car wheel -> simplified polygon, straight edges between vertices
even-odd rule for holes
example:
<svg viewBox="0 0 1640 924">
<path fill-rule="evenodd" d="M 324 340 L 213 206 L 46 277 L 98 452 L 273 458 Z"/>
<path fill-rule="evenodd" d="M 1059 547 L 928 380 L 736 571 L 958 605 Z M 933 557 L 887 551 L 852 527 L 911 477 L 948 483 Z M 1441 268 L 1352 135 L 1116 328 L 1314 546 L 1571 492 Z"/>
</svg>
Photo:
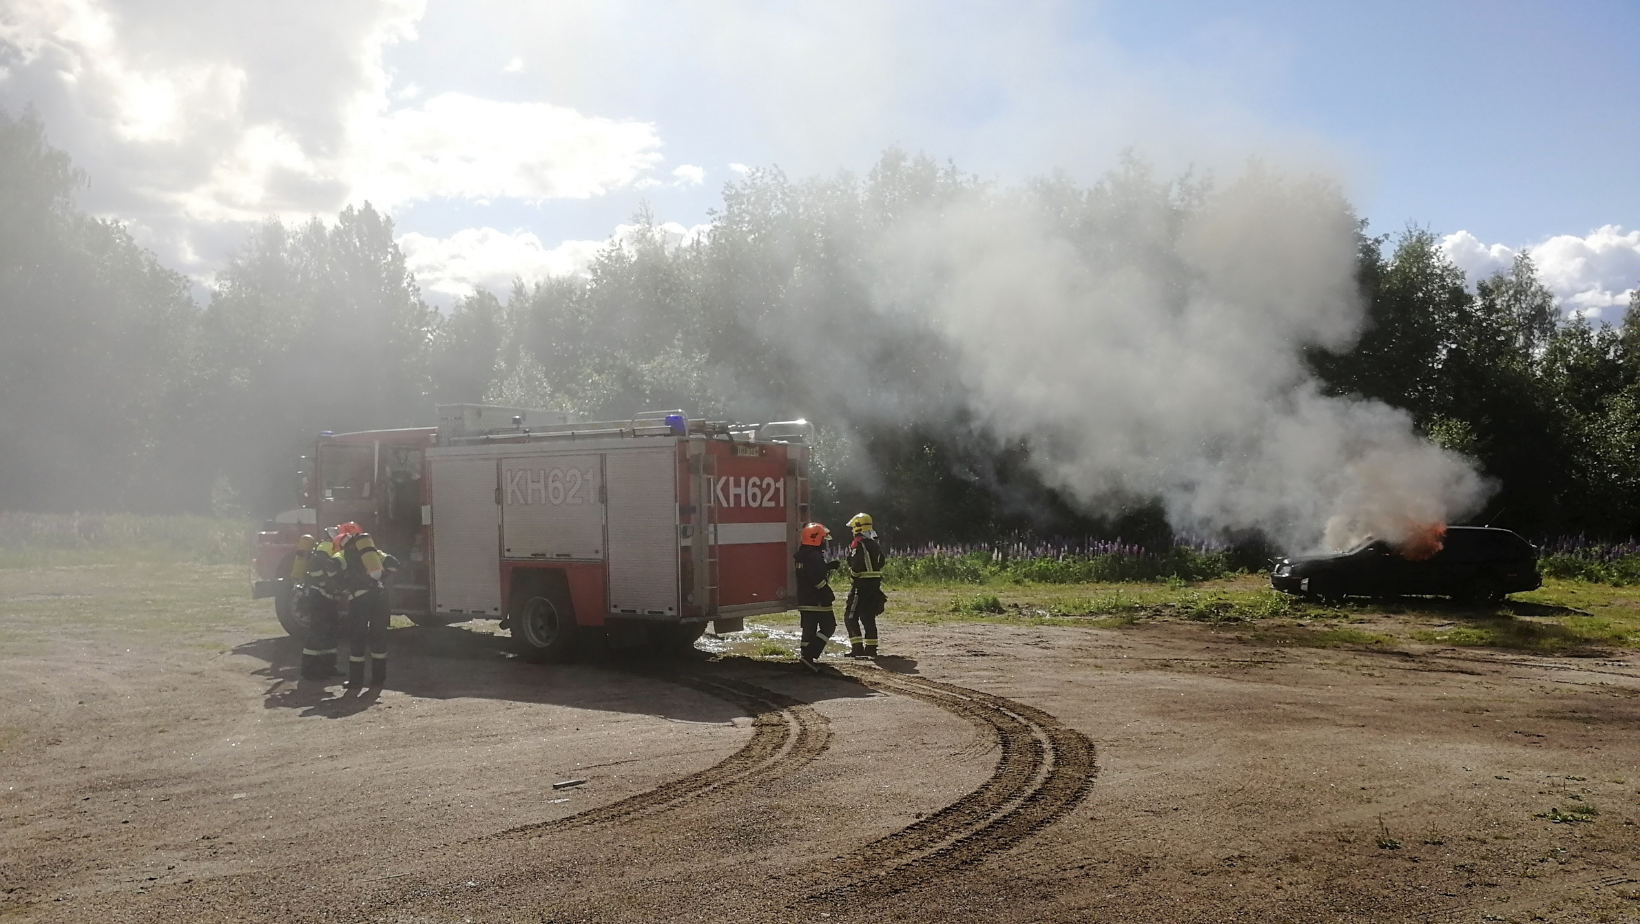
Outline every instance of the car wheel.
<svg viewBox="0 0 1640 924">
<path fill-rule="evenodd" d="M 1473 581 L 1457 598 L 1462 602 L 1477 605 L 1495 605 L 1501 603 L 1506 599 L 1507 595 L 1495 581 L 1483 578 Z"/>
<path fill-rule="evenodd" d="M 1307 597 L 1313 601 L 1325 604 L 1334 604 L 1342 602 L 1343 596 L 1334 580 L 1325 578 L 1311 578 Z"/>
</svg>

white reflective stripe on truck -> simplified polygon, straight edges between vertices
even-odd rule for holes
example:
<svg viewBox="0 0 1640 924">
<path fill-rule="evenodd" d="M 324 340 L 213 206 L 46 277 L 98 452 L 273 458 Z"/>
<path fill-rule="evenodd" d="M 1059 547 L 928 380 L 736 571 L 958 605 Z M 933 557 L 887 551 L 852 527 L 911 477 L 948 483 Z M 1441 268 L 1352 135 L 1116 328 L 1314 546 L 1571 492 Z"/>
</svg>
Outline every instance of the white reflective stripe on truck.
<svg viewBox="0 0 1640 924">
<path fill-rule="evenodd" d="M 708 539 L 712 544 L 723 545 L 785 544 L 788 538 L 789 526 L 782 522 L 766 522 L 762 523 L 721 523 L 712 527 L 716 532 L 716 539 Z M 680 528 L 679 544 L 681 548 L 689 549 L 692 543 L 693 527 L 684 526 Z"/>
<path fill-rule="evenodd" d="M 721 545 L 776 543 L 785 544 L 787 537 L 787 524 L 783 522 L 765 522 L 761 523 L 721 523 L 717 525 L 717 543 Z"/>
</svg>

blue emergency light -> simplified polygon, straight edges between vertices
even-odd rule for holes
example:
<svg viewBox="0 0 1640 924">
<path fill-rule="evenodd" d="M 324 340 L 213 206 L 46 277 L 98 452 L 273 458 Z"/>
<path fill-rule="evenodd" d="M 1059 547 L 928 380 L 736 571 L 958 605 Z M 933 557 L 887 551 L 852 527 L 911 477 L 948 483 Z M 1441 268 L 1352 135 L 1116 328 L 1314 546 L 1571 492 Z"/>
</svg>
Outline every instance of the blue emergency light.
<svg viewBox="0 0 1640 924">
<path fill-rule="evenodd" d="M 681 435 L 686 435 L 688 430 L 688 426 L 686 418 L 680 414 L 670 414 L 665 416 L 665 423 L 674 434 Z"/>
</svg>

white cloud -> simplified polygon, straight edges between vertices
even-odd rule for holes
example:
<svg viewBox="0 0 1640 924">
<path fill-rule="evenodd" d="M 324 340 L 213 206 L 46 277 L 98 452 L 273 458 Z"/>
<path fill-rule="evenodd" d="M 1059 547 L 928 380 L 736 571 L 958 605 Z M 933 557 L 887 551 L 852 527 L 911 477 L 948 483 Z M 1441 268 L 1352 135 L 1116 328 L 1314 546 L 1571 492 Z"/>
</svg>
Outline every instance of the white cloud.
<svg viewBox="0 0 1640 924">
<path fill-rule="evenodd" d="M 1509 268 L 1516 253 L 1515 249 L 1501 244 L 1486 245 L 1468 231 L 1459 231 L 1444 238 L 1440 248 L 1450 260 L 1467 274 L 1471 280 L 1483 279 L 1495 273 Z"/>
<path fill-rule="evenodd" d="M 1474 281 L 1508 268 L 1517 252 L 1529 252 L 1543 282 L 1557 296 L 1567 313 L 1613 320 L 1640 284 L 1640 231 L 1624 232 L 1619 225 L 1606 225 L 1584 236 L 1560 235 L 1528 247 L 1512 247 L 1501 244 L 1485 244 L 1465 230 L 1443 238 L 1442 249 Z"/>
<path fill-rule="evenodd" d="M 728 164 L 728 168 L 735 173 L 743 175 L 748 174 L 751 168 L 745 164 L 732 162 Z"/>
<path fill-rule="evenodd" d="M 405 234 L 397 240 L 406 257 L 407 265 L 425 291 L 434 296 L 457 298 L 472 294 L 476 288 L 485 288 L 503 295 L 515 277 L 531 283 L 551 277 L 583 273 L 607 241 L 565 241 L 549 249 L 535 234 L 525 231 L 508 233 L 486 227 L 465 229 L 443 239 L 415 233 Z"/>
<path fill-rule="evenodd" d="M 413 109 L 402 109 L 365 121 L 356 127 L 355 146 L 345 168 L 350 174 L 351 199 L 364 198 L 391 207 L 405 202 L 436 197 L 479 199 L 514 198 L 534 202 L 555 198 L 588 198 L 637 182 L 660 160 L 660 141 L 652 124 L 584 116 L 574 110 L 542 103 L 499 102 L 446 92 Z"/>
<path fill-rule="evenodd" d="M 1553 237 L 1530 250 L 1538 266 L 1544 282 L 1570 305 L 1587 312 L 1626 305 L 1631 293 L 1640 283 L 1640 231 L 1623 232 L 1620 226 L 1607 225 L 1583 237 L 1564 235 Z"/>
<path fill-rule="evenodd" d="M 638 225 L 622 224 L 605 240 L 566 240 L 549 249 L 536 234 L 521 229 L 509 233 L 486 227 L 464 229 L 444 239 L 410 232 L 397 239 L 405 254 L 408 267 L 434 302 L 445 305 L 482 287 L 503 297 L 515 278 L 530 284 L 554 277 L 586 274 L 599 252 L 613 244 L 628 248 L 640 232 Z M 667 247 L 685 246 L 705 237 L 710 225 L 687 226 L 669 221 L 655 227 Z"/>
<path fill-rule="evenodd" d="M 525 66 L 521 57 L 515 56 L 508 61 L 503 69 L 503 73 L 512 74 L 517 74 L 521 73 L 525 70 Z"/>
<path fill-rule="evenodd" d="M 653 124 L 594 116 L 543 101 L 499 101 L 461 93 L 441 92 L 417 104 L 423 90 L 412 81 L 396 80 L 383 61 L 388 46 L 415 38 L 424 0 L 384 0 L 339 4 L 325 0 L 299 0 L 263 7 L 221 3 L 181 4 L 136 10 L 112 0 L 0 0 L 0 58 L 11 71 L 0 87 L 0 106 L 15 111 L 32 104 L 44 114 L 51 136 L 97 181 L 83 200 L 90 209 L 154 231 L 147 242 L 174 260 L 217 258 L 212 247 L 191 245 L 187 237 L 238 239 L 221 227 L 272 216 L 290 220 L 332 215 L 345 205 L 367 199 L 384 210 L 435 197 L 465 200 L 585 198 L 653 180 L 661 142 Z M 522 58 L 513 58 L 506 70 L 522 70 Z"/>
<path fill-rule="evenodd" d="M 700 185 L 704 180 L 704 169 L 698 166 L 685 164 L 675 168 L 672 172 L 672 176 L 676 178 L 679 185 Z"/>
</svg>

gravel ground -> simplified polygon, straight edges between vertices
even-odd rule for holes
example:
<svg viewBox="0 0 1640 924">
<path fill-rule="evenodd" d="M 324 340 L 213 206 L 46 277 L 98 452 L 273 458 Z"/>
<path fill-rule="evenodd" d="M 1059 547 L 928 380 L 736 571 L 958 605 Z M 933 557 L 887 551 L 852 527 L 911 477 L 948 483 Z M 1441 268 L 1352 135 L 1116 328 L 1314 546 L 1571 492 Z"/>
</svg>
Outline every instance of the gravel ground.
<svg viewBox="0 0 1640 924">
<path fill-rule="evenodd" d="M 265 605 L 246 602 L 238 570 L 109 568 L 0 571 L 0 921 L 988 921 L 1640 921 L 1640 665 L 1621 660 L 1551 658 L 1477 649 L 1401 651 L 1267 647 L 1200 624 L 1160 622 L 1122 629 L 885 623 L 885 659 L 812 676 L 796 664 L 702 651 L 685 659 L 539 667 L 512 660 L 486 626 L 393 630 L 388 688 L 361 696 L 295 679 L 298 646 L 281 636 Z"/>
</svg>

